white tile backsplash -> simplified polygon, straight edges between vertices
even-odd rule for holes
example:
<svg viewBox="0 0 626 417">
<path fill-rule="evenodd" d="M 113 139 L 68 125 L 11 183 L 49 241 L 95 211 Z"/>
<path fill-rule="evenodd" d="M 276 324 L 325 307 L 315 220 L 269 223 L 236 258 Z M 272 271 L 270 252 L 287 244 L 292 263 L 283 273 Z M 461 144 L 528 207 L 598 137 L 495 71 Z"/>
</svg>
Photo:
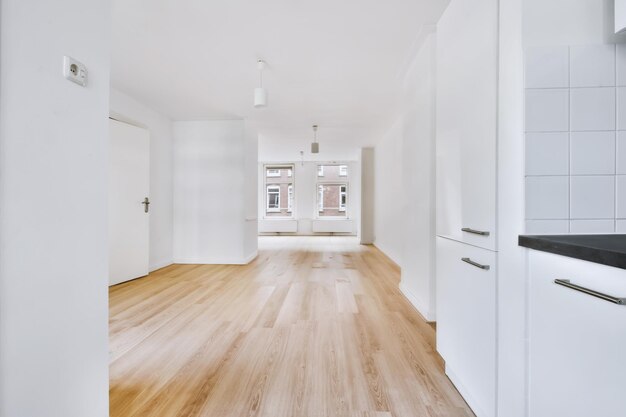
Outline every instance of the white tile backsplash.
<svg viewBox="0 0 626 417">
<path fill-rule="evenodd" d="M 598 220 L 574 220 L 570 221 L 570 233 L 583 234 L 597 234 L 601 233 L 606 234 L 613 233 L 615 230 L 615 219 L 600 219 Z"/>
<path fill-rule="evenodd" d="M 541 132 L 568 131 L 569 115 L 569 89 L 540 89 L 534 90 L 530 89 L 526 91 L 526 132 Z"/>
<path fill-rule="evenodd" d="M 569 231 L 569 220 L 526 220 L 526 234 L 567 234 Z"/>
<path fill-rule="evenodd" d="M 565 88 L 569 87 L 569 48 L 566 46 L 557 46 L 553 47 L 544 47 L 529 49 L 526 54 L 525 79 L 527 88 Z"/>
<path fill-rule="evenodd" d="M 566 132 L 557 132 L 553 133 L 527 133 L 525 146 L 526 150 L 526 175 L 569 175 L 569 163 L 568 159 L 569 149 L 569 134 Z"/>
<path fill-rule="evenodd" d="M 617 86 L 626 86 L 626 44 L 616 44 L 616 76 Z"/>
<path fill-rule="evenodd" d="M 540 47 L 527 50 L 525 56 L 526 108 L 525 144 L 526 154 L 526 233 L 546 234 L 571 233 L 626 233 L 626 44 L 604 45 Z"/>
<path fill-rule="evenodd" d="M 574 46 L 570 47 L 570 87 L 590 87 L 615 86 L 615 45 L 609 44 L 607 45 L 594 45 Z"/>
<path fill-rule="evenodd" d="M 603 175 L 615 174 L 615 131 L 607 132 L 571 132 L 571 169 L 570 173 L 573 175 Z"/>
<path fill-rule="evenodd" d="M 616 177 L 616 217 L 620 219 L 626 219 L 626 175 L 620 175 Z"/>
<path fill-rule="evenodd" d="M 616 160 L 616 172 L 619 176 L 619 174 L 626 174 L 626 131 L 618 131 L 617 134 L 617 144 L 616 149 L 617 153 Z"/>
<path fill-rule="evenodd" d="M 569 210 L 569 176 L 540 176 L 536 177 L 526 177 L 526 216 L 528 220 L 551 219 L 567 219 Z"/>
<path fill-rule="evenodd" d="M 615 176 L 572 176 L 570 179 L 571 188 L 570 195 L 570 219 L 615 219 Z"/>
<path fill-rule="evenodd" d="M 617 130 L 626 130 L 626 87 L 617 87 L 616 93 L 617 95 L 617 106 L 616 110 L 617 124 Z"/>
<path fill-rule="evenodd" d="M 571 109 L 570 120 L 570 131 L 604 131 L 615 130 L 616 104 L 615 91 L 615 87 L 600 87 L 596 88 L 572 88 L 570 91 Z M 545 120 L 544 124 L 549 124 Z"/>
</svg>

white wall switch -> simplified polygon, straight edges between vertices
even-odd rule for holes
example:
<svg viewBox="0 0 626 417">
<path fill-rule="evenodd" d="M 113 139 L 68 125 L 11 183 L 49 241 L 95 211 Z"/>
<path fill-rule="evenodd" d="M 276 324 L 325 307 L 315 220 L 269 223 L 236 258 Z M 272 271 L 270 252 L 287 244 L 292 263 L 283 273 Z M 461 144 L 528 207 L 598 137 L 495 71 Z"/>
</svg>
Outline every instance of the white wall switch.
<svg viewBox="0 0 626 417">
<path fill-rule="evenodd" d="M 88 74 L 86 66 L 78 61 L 68 56 L 64 56 L 63 72 L 65 78 L 82 86 L 86 86 L 87 82 Z"/>
</svg>

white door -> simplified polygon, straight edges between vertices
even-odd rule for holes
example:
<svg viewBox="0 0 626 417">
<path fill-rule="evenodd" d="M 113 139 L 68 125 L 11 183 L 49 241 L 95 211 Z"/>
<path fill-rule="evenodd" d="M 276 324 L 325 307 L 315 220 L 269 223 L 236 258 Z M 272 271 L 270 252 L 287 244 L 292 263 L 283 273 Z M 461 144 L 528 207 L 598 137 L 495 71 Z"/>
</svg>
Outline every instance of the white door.
<svg viewBox="0 0 626 417">
<path fill-rule="evenodd" d="M 110 257 L 109 284 L 113 285 L 139 277 L 147 275 L 149 266 L 149 205 L 145 202 L 149 195 L 149 132 L 145 129 L 110 119 L 110 163 L 109 186 L 109 251 Z"/>
<path fill-rule="evenodd" d="M 437 26 L 437 148 L 436 152 L 437 182 L 436 198 L 437 202 L 437 234 L 487 249 L 496 250 L 496 162 L 497 92 L 498 0 L 455 0 L 449 5 Z"/>
</svg>

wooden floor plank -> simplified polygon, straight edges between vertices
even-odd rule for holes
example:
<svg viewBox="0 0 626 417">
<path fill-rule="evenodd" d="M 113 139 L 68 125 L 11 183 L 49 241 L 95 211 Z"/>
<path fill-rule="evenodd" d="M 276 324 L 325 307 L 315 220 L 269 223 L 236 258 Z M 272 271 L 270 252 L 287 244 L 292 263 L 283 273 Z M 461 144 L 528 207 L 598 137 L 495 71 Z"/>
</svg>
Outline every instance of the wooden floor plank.
<svg viewBox="0 0 626 417">
<path fill-rule="evenodd" d="M 242 416 L 275 417 L 472 417 L 472 413 L 443 372 L 443 362 L 435 350 L 434 328 L 423 319 L 398 290 L 400 271 L 397 265 L 372 246 L 362 246 L 352 237 L 261 237 L 258 258 L 249 265 L 172 265 L 140 279 L 110 288 L 110 416 L 115 417 L 238 417 Z"/>
</svg>

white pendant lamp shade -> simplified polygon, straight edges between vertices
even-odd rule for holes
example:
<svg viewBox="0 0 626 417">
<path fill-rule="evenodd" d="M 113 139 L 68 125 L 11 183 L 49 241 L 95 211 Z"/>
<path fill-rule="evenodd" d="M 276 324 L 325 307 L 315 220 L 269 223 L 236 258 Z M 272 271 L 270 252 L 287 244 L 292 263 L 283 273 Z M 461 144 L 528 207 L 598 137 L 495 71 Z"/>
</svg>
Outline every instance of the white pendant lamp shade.
<svg viewBox="0 0 626 417">
<path fill-rule="evenodd" d="M 254 107 L 258 108 L 261 107 L 266 107 L 267 105 L 267 91 L 264 87 L 259 87 L 254 89 Z"/>
<path fill-rule="evenodd" d="M 265 67 L 265 62 L 260 59 L 257 62 L 257 67 L 259 71 L 259 87 L 254 89 L 254 108 L 262 108 L 267 106 L 267 100 L 268 96 L 267 91 L 263 86 L 263 71 Z"/>
<path fill-rule="evenodd" d="M 319 144 L 317 141 L 317 133 L 318 125 L 313 125 L 314 137 L 313 141 L 311 144 L 311 153 L 314 154 L 318 154 L 319 152 Z"/>
</svg>

